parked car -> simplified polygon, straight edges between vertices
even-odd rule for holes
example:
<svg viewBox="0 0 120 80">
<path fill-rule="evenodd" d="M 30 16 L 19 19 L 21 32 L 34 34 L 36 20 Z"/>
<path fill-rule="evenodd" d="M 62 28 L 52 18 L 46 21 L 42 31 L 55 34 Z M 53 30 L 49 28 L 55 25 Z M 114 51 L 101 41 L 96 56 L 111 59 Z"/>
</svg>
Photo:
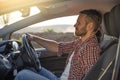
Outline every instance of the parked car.
<svg viewBox="0 0 120 80">
<path fill-rule="evenodd" d="M 54 73 L 58 76 L 60 76 L 64 69 L 65 65 L 65 61 L 67 57 L 67 55 L 63 55 L 63 56 L 58 58 L 54 53 L 49 52 L 44 48 L 34 48 L 31 43 L 27 38 L 28 36 L 24 33 L 21 37 L 21 41 L 15 40 L 12 39 L 12 34 L 17 31 L 24 28 L 29 27 L 34 24 L 40 23 L 44 21 L 56 18 L 68 16 L 78 15 L 81 10 L 88 9 L 95 9 L 99 10 L 104 14 L 104 18 L 102 23 L 103 33 L 104 35 L 100 42 L 100 45 L 103 50 L 100 58 L 98 61 L 87 74 L 84 79 L 85 80 L 120 80 L 120 52 L 119 48 L 120 44 L 119 39 L 119 30 L 120 22 L 119 24 L 120 16 L 120 1 L 118 0 L 19 0 L 1 0 L 0 3 L 0 17 L 4 16 L 3 15 L 11 13 L 15 11 L 20 11 L 22 15 L 22 19 L 13 23 L 2 26 L 1 25 L 0 34 L 0 39 L 1 37 L 0 46 L 0 80 L 14 80 L 15 75 L 21 70 L 25 68 L 33 67 L 37 70 L 38 70 L 40 66 L 38 65 L 41 65 Z M 36 14 L 31 16 L 30 13 L 30 8 L 34 6 L 36 6 L 40 11 L 40 12 Z M 48 54 L 51 53 L 51 55 Z M 4 19 L 6 18 L 5 16 Z"/>
</svg>

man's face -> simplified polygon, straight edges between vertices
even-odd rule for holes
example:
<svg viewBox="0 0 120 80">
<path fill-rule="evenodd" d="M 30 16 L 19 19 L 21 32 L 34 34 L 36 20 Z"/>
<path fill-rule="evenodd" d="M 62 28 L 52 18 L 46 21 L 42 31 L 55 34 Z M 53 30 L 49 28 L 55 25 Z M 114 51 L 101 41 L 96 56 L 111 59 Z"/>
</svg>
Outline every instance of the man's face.
<svg viewBox="0 0 120 80">
<path fill-rule="evenodd" d="M 81 37 L 86 35 L 87 31 L 86 27 L 87 29 L 87 24 L 85 19 L 86 17 L 86 15 L 84 14 L 80 14 L 75 25 L 74 24 L 75 30 L 75 35 L 77 36 L 81 36 Z"/>
</svg>

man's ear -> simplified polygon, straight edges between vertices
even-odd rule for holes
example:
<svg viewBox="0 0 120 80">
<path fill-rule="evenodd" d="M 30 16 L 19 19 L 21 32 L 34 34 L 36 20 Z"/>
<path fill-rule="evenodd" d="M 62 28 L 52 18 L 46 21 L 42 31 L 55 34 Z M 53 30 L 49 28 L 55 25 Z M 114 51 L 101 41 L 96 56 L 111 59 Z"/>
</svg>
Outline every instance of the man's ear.
<svg viewBox="0 0 120 80">
<path fill-rule="evenodd" d="M 94 30 L 94 26 L 93 22 L 91 22 L 87 24 L 87 30 L 89 31 L 93 31 Z"/>
</svg>

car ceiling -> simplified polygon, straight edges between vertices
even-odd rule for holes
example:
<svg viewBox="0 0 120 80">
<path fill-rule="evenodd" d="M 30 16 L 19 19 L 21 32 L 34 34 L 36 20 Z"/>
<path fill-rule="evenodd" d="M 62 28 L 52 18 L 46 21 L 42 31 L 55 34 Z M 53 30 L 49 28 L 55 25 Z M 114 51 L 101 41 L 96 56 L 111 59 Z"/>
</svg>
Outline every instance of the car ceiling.
<svg viewBox="0 0 120 80">
<path fill-rule="evenodd" d="M 23 9 L 26 7 L 37 6 L 40 10 L 41 12 L 40 13 L 33 16 L 28 17 L 23 20 L 17 22 L 10 25 L 6 25 L 10 27 L 5 27 L 1 29 L 0 30 L 1 34 L 0 32 L 0 37 L 3 37 L 5 35 L 15 31 L 26 27 L 36 23 L 50 19 L 66 16 L 76 15 L 79 14 L 79 11 L 85 9 L 97 9 L 101 11 L 103 13 L 110 11 L 111 8 L 117 4 L 119 4 L 120 2 L 119 0 L 1 0 L 0 3 L 0 15 L 1 15 L 11 12 L 18 10 Z"/>
<path fill-rule="evenodd" d="M 113 5 L 119 2 L 118 0 L 0 0 L 0 5 L 1 3 L 0 8 L 0 15 L 5 14 L 12 11 L 19 10 L 26 7 L 35 6 L 35 5 L 39 7 L 41 10 L 42 12 L 42 10 L 44 11 L 48 11 L 53 10 L 51 11 L 56 11 L 56 8 L 58 12 L 60 11 L 62 11 L 66 9 L 70 9 L 68 8 L 75 10 L 76 13 L 77 9 L 80 10 L 88 8 L 95 8 L 99 9 L 103 11 L 109 10 L 112 6 Z M 59 7 L 59 11 L 58 10 Z"/>
</svg>

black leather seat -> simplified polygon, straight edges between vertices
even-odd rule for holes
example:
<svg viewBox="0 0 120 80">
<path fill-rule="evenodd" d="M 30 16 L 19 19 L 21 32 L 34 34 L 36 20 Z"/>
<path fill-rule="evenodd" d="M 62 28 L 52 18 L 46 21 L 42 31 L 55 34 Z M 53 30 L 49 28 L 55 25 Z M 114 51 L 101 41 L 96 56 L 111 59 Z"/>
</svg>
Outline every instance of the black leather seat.
<svg viewBox="0 0 120 80">
<path fill-rule="evenodd" d="M 110 25 L 109 22 L 109 18 L 110 12 L 106 12 L 104 15 L 104 26 L 105 24 L 104 31 L 104 36 L 103 34 L 104 37 L 102 41 L 100 42 L 100 46 L 102 50 L 101 54 L 105 52 L 103 51 L 105 51 L 114 44 L 118 43 L 118 38 L 117 38 L 114 36 L 112 36 L 111 31 L 110 27 L 109 29 Z"/>
<path fill-rule="evenodd" d="M 109 45 L 106 46 L 106 47 L 102 45 L 103 43 L 104 45 L 108 42 L 105 43 L 105 41 L 102 41 L 101 43 L 102 46 L 101 46 L 103 49 L 104 50 L 101 56 L 97 62 L 86 75 L 83 80 L 117 80 L 119 72 L 120 64 L 119 65 L 120 61 L 120 54 L 119 50 L 118 45 L 119 47 L 118 43 L 119 44 L 116 40 L 119 38 L 120 30 L 119 32 L 120 28 L 119 30 L 120 26 L 120 4 L 118 5 L 117 5 L 114 7 L 113 7 L 111 11 L 105 14 L 105 19 L 104 17 L 106 30 L 108 35 L 115 37 L 116 38 L 112 40 L 112 38 L 109 42 L 108 40 Z M 118 53 L 119 53 L 118 55 L 117 52 L 117 48 L 118 49 Z M 116 53 L 117 55 L 117 57 L 118 59 L 116 59 L 116 55 Z M 116 62 L 117 65 L 115 65 Z M 117 60 L 117 64 L 116 61 L 116 60 Z M 112 74 L 114 73 L 115 75 Z M 115 43 L 114 41 L 115 40 Z M 113 72 L 114 71 L 116 72 Z"/>
</svg>

